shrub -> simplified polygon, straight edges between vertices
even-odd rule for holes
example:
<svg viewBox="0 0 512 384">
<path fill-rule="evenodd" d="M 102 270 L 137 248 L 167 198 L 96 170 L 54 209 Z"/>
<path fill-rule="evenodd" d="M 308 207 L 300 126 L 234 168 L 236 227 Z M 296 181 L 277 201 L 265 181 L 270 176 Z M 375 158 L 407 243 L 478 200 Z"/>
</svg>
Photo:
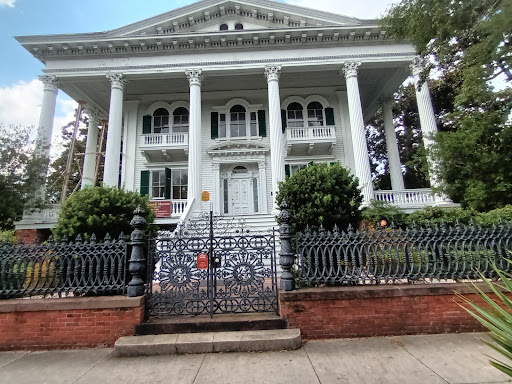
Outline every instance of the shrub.
<svg viewBox="0 0 512 384">
<path fill-rule="evenodd" d="M 359 208 L 362 201 L 362 197 L 358 185 L 358 180 L 350 174 L 348 170 L 344 168 L 339 163 L 329 164 L 318 164 L 307 167 L 295 173 L 284 182 L 280 183 L 280 188 L 276 200 L 279 205 L 285 199 L 292 215 L 291 224 L 293 232 L 304 231 L 307 225 L 313 229 L 318 229 L 320 225 L 329 230 L 336 224 L 342 229 L 346 229 L 350 223 L 354 228 L 359 224 L 361 216 Z"/>
<path fill-rule="evenodd" d="M 52 231 L 56 241 L 66 237 L 73 240 L 79 234 L 88 237 L 94 233 L 101 240 L 108 233 L 115 239 L 122 233 L 128 235 L 132 229 L 129 223 L 133 216 L 133 212 L 138 205 L 142 205 L 149 225 L 154 221 L 154 214 L 148 205 L 148 198 L 137 193 L 114 188 L 100 187 L 93 187 L 74 192 L 63 204 L 60 211 L 57 225 Z"/>
<path fill-rule="evenodd" d="M 512 221 L 512 205 L 507 205 L 502 208 L 495 209 L 488 212 L 479 213 L 476 219 L 477 223 L 484 226 L 490 226 L 497 223 L 501 221 Z"/>
<path fill-rule="evenodd" d="M 469 224 L 472 219 L 475 220 L 477 213 L 471 209 L 455 208 L 428 207 L 411 213 L 407 218 L 406 223 L 409 226 L 415 223 L 420 226 L 424 226 L 428 223 L 433 224 L 439 224 L 443 222 L 450 226 L 455 225 L 457 221 L 461 224 Z"/>
<path fill-rule="evenodd" d="M 15 244 L 16 242 L 16 238 L 15 234 L 13 230 L 0 230 L 0 245 L 5 244 Z"/>
<path fill-rule="evenodd" d="M 380 223 L 382 220 L 386 220 L 387 224 L 391 224 L 392 223 L 398 226 L 402 226 L 406 223 L 407 215 L 404 210 L 398 207 L 383 201 L 372 200 L 370 205 L 362 211 L 362 218 L 366 221 L 371 225 L 376 223 Z"/>
</svg>

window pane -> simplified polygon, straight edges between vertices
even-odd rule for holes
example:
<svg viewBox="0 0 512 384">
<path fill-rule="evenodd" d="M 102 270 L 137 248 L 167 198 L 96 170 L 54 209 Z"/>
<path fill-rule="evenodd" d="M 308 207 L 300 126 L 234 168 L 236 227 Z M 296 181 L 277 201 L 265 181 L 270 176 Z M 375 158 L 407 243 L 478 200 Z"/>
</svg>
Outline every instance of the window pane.
<svg viewBox="0 0 512 384">
<path fill-rule="evenodd" d="M 258 129 L 257 116 L 256 112 L 251 112 L 250 117 L 251 117 L 250 124 L 250 135 L 253 136 L 258 136 Z"/>
<path fill-rule="evenodd" d="M 225 114 L 220 114 L 219 117 L 219 137 L 226 137 L 226 118 Z"/>
</svg>

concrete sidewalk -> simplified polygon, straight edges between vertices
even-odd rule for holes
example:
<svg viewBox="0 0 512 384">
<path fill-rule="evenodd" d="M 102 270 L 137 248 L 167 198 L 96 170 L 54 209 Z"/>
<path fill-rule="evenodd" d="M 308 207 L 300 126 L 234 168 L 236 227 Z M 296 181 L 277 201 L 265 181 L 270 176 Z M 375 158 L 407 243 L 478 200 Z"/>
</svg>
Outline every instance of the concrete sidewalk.
<svg viewBox="0 0 512 384">
<path fill-rule="evenodd" d="M 94 384 L 113 383 L 152 383 L 188 383 L 351 383 L 355 384 L 394 383 L 499 383 L 511 382 L 507 376 L 490 366 L 487 355 L 498 356 L 478 339 L 484 334 L 445 334 L 441 335 L 428 335 L 309 341 L 300 350 L 283 352 L 245 353 L 229 353 L 128 358 L 113 357 L 111 349 L 34 352 L 0 352 L 0 384 L 47 383 L 90 383 Z"/>
</svg>

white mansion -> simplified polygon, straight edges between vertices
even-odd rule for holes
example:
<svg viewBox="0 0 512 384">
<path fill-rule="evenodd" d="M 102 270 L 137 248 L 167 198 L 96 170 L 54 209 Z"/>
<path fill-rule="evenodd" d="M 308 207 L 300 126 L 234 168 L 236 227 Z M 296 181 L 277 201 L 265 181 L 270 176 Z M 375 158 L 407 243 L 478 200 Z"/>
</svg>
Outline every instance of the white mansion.
<svg viewBox="0 0 512 384">
<path fill-rule="evenodd" d="M 375 199 L 384 200 L 408 209 L 444 203 L 429 190 L 405 190 L 391 111 L 391 96 L 411 73 L 416 77 L 418 107 L 427 146 L 436 125 L 428 88 L 420 83 L 421 63 L 411 45 L 390 40 L 375 20 L 362 20 L 266 0 L 204 0 L 109 32 L 79 34 L 17 37 L 17 41 L 46 66 L 41 81 L 45 84 L 38 134 L 39 140 L 51 141 L 56 99 L 58 88 L 84 105 L 90 121 L 82 182 L 82 186 L 91 185 L 94 177 L 100 119 L 108 120 L 103 184 L 142 192 L 160 204 L 162 211 L 157 223 L 170 224 L 210 209 L 228 215 L 244 215 L 272 220 L 278 183 L 297 170 L 312 163 L 339 162 L 359 178 L 365 202 Z M 373 191 L 364 123 L 383 107 L 393 191 Z M 16 228 L 46 228 L 55 222 L 53 211 L 49 209 L 24 218 Z"/>
</svg>

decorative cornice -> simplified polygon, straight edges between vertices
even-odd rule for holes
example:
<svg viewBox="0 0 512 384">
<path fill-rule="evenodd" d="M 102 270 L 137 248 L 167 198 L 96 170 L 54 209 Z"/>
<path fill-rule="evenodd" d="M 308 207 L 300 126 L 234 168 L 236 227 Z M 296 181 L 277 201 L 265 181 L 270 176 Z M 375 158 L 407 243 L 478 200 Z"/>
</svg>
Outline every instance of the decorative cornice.
<svg viewBox="0 0 512 384">
<path fill-rule="evenodd" d="M 93 120 L 98 122 L 102 119 L 103 115 L 102 114 L 98 109 L 92 108 L 88 107 L 90 108 L 85 108 L 84 111 L 89 117 L 90 120 Z"/>
<path fill-rule="evenodd" d="M 39 75 L 39 79 L 44 85 L 44 90 L 46 91 L 50 91 L 57 92 L 59 87 L 60 87 L 60 83 L 55 75 L 42 75 L 40 77 Z"/>
<path fill-rule="evenodd" d="M 281 66 L 277 65 L 267 65 L 264 70 L 266 78 L 267 78 L 267 82 L 274 81 L 279 81 L 279 79 L 281 71 Z"/>
<path fill-rule="evenodd" d="M 190 86 L 195 85 L 201 86 L 203 79 L 202 69 L 188 69 L 184 71 L 188 79 L 189 83 Z"/>
<path fill-rule="evenodd" d="M 341 70 L 344 75 L 347 79 L 351 77 L 357 77 L 358 70 L 361 64 L 360 62 L 345 62 L 344 65 Z"/>
<path fill-rule="evenodd" d="M 132 65 L 105 67 L 92 67 L 52 69 L 45 69 L 44 73 L 59 73 L 90 72 L 119 71 L 121 70 L 126 71 L 132 70 L 157 69 L 187 68 L 198 64 L 197 63 L 178 63 L 160 64 L 138 65 Z M 283 58 L 279 60 L 281 63 L 296 62 L 304 62 L 311 61 L 318 62 L 333 61 L 343 61 L 349 59 L 354 59 L 359 60 L 365 58 L 383 58 L 402 57 L 406 60 L 410 60 L 410 57 L 417 53 L 412 52 L 394 53 L 367 53 L 323 56 L 311 57 L 303 57 Z M 203 67 L 212 66 L 239 65 L 256 64 L 270 64 L 275 63 L 275 59 L 251 59 L 249 60 L 216 61 L 204 62 L 200 63 Z"/>
<path fill-rule="evenodd" d="M 112 90 L 113 89 L 117 89 L 124 90 L 124 87 L 127 82 L 127 81 L 124 76 L 124 74 L 117 72 L 108 72 L 106 75 L 107 79 L 110 81 Z"/>
</svg>

